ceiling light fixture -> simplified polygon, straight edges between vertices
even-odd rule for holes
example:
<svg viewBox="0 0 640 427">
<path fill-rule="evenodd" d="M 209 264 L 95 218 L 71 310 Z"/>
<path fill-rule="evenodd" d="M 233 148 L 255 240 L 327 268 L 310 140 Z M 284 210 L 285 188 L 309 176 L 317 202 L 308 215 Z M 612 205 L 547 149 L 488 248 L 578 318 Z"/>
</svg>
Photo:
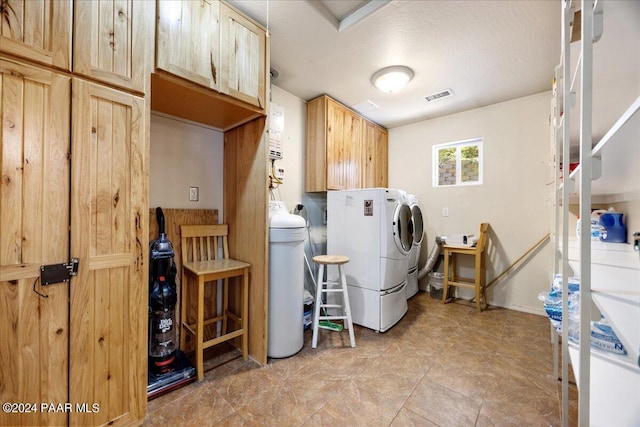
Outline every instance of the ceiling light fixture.
<svg viewBox="0 0 640 427">
<path fill-rule="evenodd" d="M 413 78 L 414 74 L 412 70 L 405 66 L 390 66 L 377 71 L 371 78 L 372 83 L 380 90 L 387 93 L 394 93 L 400 90 Z"/>
</svg>

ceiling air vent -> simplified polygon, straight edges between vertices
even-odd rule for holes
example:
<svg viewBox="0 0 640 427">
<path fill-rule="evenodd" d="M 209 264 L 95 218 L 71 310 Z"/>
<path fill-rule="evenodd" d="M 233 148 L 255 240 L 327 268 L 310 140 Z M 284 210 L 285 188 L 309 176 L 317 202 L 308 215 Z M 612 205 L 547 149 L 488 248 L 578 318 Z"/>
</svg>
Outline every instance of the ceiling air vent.
<svg viewBox="0 0 640 427">
<path fill-rule="evenodd" d="M 361 113 L 363 113 L 379 108 L 376 104 L 369 100 L 367 100 L 352 106 L 353 109 Z"/>
<path fill-rule="evenodd" d="M 445 89 L 445 90 L 429 95 L 425 96 L 425 99 L 429 102 L 430 102 L 455 95 L 451 89 Z"/>
</svg>

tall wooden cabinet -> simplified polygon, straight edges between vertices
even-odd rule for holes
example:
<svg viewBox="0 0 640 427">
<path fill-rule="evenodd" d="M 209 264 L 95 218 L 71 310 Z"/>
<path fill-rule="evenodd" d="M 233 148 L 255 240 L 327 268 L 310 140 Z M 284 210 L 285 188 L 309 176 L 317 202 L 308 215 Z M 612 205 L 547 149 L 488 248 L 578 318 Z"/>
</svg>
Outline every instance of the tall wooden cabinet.
<svg viewBox="0 0 640 427">
<path fill-rule="evenodd" d="M 266 113 L 268 56 L 266 30 L 225 3 L 217 0 L 202 0 L 185 2 L 158 0 L 156 35 L 156 68 L 151 76 L 151 109 L 155 111 L 215 127 L 224 131 L 224 215 L 222 221 L 229 224 L 229 247 L 234 257 L 250 263 L 249 328 L 249 355 L 259 363 L 267 364 L 268 239 L 267 214 L 268 191 L 267 144 L 264 134 Z M 210 48 L 194 52 L 191 45 L 199 40 Z M 184 20 L 198 21 L 198 26 L 188 26 Z M 231 303 L 241 295 L 233 294 L 230 298 Z M 219 54 L 219 61 L 213 59 Z"/>
<path fill-rule="evenodd" d="M 68 384 L 67 380 L 69 331 L 68 318 L 68 283 L 50 285 L 45 290 L 40 282 L 40 265 L 68 262 L 69 248 L 70 104 L 71 78 L 52 71 L 0 57 L 0 119 L 1 125 L 0 153 L 1 169 L 0 200 L 0 401 L 5 402 L 67 402 Z M 29 414 L 0 411 L 0 425 L 59 425 L 67 423 L 67 414 L 42 412 Z M 34 289 L 46 296 L 40 296 Z"/>
<path fill-rule="evenodd" d="M 123 425 L 139 423 L 146 411 L 147 329 L 148 213 L 148 162 L 144 113 L 144 99 L 97 84 L 73 79 L 73 93 L 71 199 L 71 256 L 81 258 L 78 276 L 72 280 L 70 290 L 70 339 L 69 402 L 95 402 L 104 410 L 94 413 L 71 413 L 71 423 L 75 425 L 102 425 L 113 422 Z"/>
<path fill-rule="evenodd" d="M 146 102 L 139 94 L 144 90 L 145 59 L 137 54 L 144 51 L 144 2 L 125 1 L 117 3 L 73 2 L 75 21 L 74 29 L 52 44 L 51 52 L 71 52 L 71 38 L 76 39 L 72 72 L 60 72 L 63 54 L 51 53 L 51 64 L 34 55 L 34 41 L 19 31 L 32 26 L 36 8 L 58 17 L 63 9 L 71 15 L 71 1 L 7 1 L 2 6 L 28 9 L 23 27 L 13 27 L 12 43 L 0 43 L 1 154 L 0 221 L 0 398 L 3 402 L 60 404 L 71 403 L 74 410 L 48 412 L 39 406 L 37 411 L 0 412 L 0 425 L 140 425 L 146 410 L 146 313 L 148 257 L 148 137 L 145 119 Z M 41 266 L 66 263 L 72 258 L 79 259 L 77 274 L 68 281 L 46 284 L 41 276 Z"/>
<path fill-rule="evenodd" d="M 387 130 L 365 119 L 353 111 L 329 97 L 325 95 L 307 102 L 307 128 L 305 182 L 305 191 L 312 192 L 377 187 L 387 187 Z"/>
</svg>

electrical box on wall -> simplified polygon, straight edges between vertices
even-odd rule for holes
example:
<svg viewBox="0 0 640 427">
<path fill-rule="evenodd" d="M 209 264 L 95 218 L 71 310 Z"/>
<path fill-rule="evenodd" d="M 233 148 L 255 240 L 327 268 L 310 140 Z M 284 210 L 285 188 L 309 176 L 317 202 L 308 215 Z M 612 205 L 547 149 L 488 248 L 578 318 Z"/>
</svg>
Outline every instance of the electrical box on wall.
<svg viewBox="0 0 640 427">
<path fill-rule="evenodd" d="M 283 147 L 284 119 L 284 108 L 271 102 L 270 106 L 269 121 L 269 129 L 268 133 L 269 137 L 269 159 L 283 159 Z"/>
</svg>

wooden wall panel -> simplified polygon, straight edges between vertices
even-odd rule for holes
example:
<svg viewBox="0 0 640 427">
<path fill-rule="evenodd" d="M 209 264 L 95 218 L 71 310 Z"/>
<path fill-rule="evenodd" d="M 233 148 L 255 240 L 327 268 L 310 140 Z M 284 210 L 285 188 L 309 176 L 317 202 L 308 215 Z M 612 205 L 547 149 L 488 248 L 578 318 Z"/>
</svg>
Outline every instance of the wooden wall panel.
<svg viewBox="0 0 640 427">
<path fill-rule="evenodd" d="M 177 269 L 177 275 L 176 280 L 177 284 L 178 298 L 176 305 L 176 316 L 178 320 L 175 324 L 179 325 L 184 313 L 180 313 L 181 301 L 182 296 L 180 291 L 180 287 L 182 282 L 182 271 L 180 235 L 180 225 L 193 225 L 218 224 L 218 210 L 213 209 L 163 209 L 163 213 L 165 218 L 165 233 L 173 246 L 175 254 L 174 259 Z M 156 216 L 156 207 L 149 209 L 149 243 L 158 237 L 159 231 Z M 213 315 L 216 306 L 209 305 L 205 305 L 205 317 Z M 195 313 L 196 306 L 195 297 L 190 299 L 188 305 L 190 313 Z M 207 286 L 205 289 L 205 297 L 209 298 L 213 296 L 214 292 L 213 287 Z M 182 328 L 176 328 L 177 334 L 176 338 L 178 343 Z M 189 322 L 196 322 L 192 318 Z"/>
<path fill-rule="evenodd" d="M 267 143 L 263 135 L 265 124 L 264 117 L 225 132 L 224 153 L 225 158 L 224 173 L 224 195 L 225 217 L 223 221 L 229 224 L 229 243 L 231 256 L 236 259 L 251 263 L 249 302 L 249 353 L 258 363 L 267 364 L 268 247 L 267 207 L 268 199 Z"/>
<path fill-rule="evenodd" d="M 69 178 L 69 119 L 70 79 L 49 71 L 7 60 L 0 60 L 0 157 L 2 182 L 0 186 L 0 401 L 5 402 L 67 402 L 68 332 L 68 283 L 53 284 L 43 288 L 39 281 L 40 265 L 66 262 L 69 248 L 68 228 Z M 65 424 L 68 416 L 63 413 L 42 413 L 39 407 L 37 412 L 28 414 L 15 414 L 0 412 L 0 425 L 42 425 Z M 37 295 L 34 288 L 44 296 Z"/>
<path fill-rule="evenodd" d="M 178 268 L 178 278 L 180 277 L 181 271 L 180 225 L 195 225 L 218 224 L 218 209 L 169 209 L 162 208 L 165 219 L 165 232 L 168 238 L 173 244 L 175 255 L 174 259 Z M 156 208 L 154 207 L 149 209 L 149 242 L 156 239 L 159 233 L 156 217 Z"/>
</svg>

